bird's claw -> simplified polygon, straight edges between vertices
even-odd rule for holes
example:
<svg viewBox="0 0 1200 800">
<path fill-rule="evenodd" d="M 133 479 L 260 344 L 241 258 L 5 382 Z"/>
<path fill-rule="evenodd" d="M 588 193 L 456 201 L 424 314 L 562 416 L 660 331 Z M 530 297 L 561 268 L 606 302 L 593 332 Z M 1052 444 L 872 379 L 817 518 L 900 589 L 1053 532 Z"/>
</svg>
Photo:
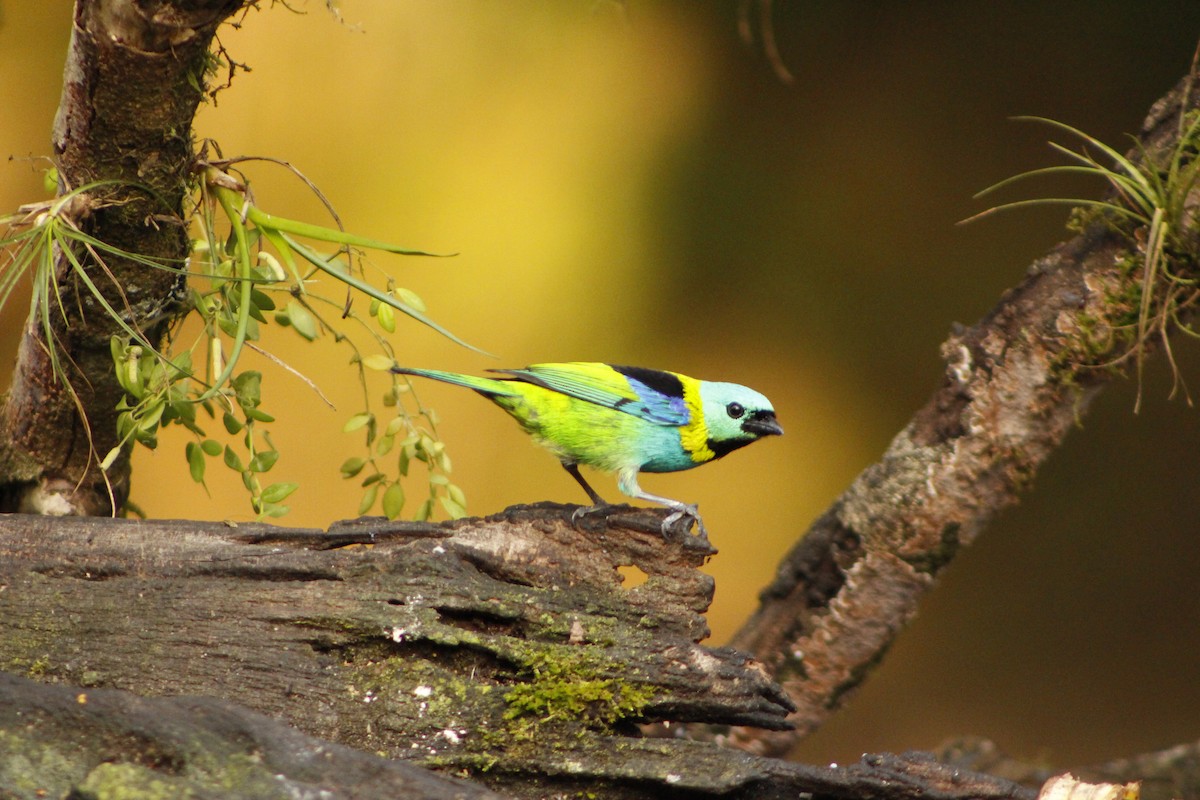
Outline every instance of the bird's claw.
<svg viewBox="0 0 1200 800">
<path fill-rule="evenodd" d="M 696 525 L 696 539 L 708 543 L 708 535 L 706 527 L 695 504 L 680 504 L 680 507 L 672 507 L 672 511 L 663 520 L 660 530 L 664 540 L 669 540 L 674 534 L 690 538 L 691 526 Z M 582 519 L 598 514 L 608 514 L 617 506 L 609 503 L 601 503 L 590 506 L 579 506 L 573 510 L 570 517 L 572 525 L 577 525 Z"/>
<path fill-rule="evenodd" d="M 605 514 L 614 507 L 614 504 L 602 502 L 591 506 L 579 506 L 571 513 L 571 521 L 572 525 L 577 525 L 581 519 L 598 514 Z"/>
<path fill-rule="evenodd" d="M 685 537 L 694 523 L 696 525 L 698 538 L 706 542 L 708 541 L 708 534 L 703 521 L 699 514 L 697 505 L 683 505 L 677 508 L 664 519 L 661 529 L 664 539 L 669 538 L 673 526 L 679 522 L 683 523 L 679 530 Z"/>
</svg>

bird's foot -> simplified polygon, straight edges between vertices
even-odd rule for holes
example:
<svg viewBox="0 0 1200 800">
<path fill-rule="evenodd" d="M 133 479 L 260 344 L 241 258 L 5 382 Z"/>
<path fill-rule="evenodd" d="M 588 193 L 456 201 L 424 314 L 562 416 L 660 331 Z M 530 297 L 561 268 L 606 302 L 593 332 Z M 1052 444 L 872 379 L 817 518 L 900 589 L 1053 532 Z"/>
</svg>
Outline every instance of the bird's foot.
<svg viewBox="0 0 1200 800">
<path fill-rule="evenodd" d="M 571 513 L 571 521 L 573 525 L 577 525 L 582 519 L 596 515 L 602 515 L 607 516 L 617 505 L 601 501 L 593 506 L 579 506 Z"/>
<path fill-rule="evenodd" d="M 696 536 L 704 542 L 708 542 L 708 536 L 706 528 L 702 519 L 698 512 L 698 506 L 693 504 L 679 504 L 664 520 L 661 527 L 661 531 L 664 539 L 669 538 L 673 527 L 678 523 L 682 523 L 677 530 L 686 537 L 694 523 L 697 530 Z"/>
<path fill-rule="evenodd" d="M 707 530 L 696 505 L 681 504 L 669 507 L 673 510 L 663 519 L 660 528 L 661 536 L 668 541 L 674 536 L 682 537 L 685 542 L 695 540 L 707 544 L 709 540 Z M 578 526 L 581 521 L 598 516 L 606 518 L 614 512 L 628 512 L 637 510 L 627 505 L 603 502 L 590 506 L 579 506 L 571 512 L 571 524 Z M 690 531 L 694 524 L 696 528 L 696 536 L 690 535 Z"/>
<path fill-rule="evenodd" d="M 571 520 L 572 524 L 576 524 L 583 518 L 596 512 L 599 507 L 597 506 L 579 506 L 571 513 Z"/>
</svg>

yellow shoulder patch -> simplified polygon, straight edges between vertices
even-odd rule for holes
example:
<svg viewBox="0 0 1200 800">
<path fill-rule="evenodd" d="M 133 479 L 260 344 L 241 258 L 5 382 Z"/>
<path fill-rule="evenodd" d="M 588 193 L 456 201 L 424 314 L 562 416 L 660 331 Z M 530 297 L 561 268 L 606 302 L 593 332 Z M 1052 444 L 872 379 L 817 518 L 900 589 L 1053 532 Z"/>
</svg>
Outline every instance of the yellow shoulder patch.
<svg viewBox="0 0 1200 800">
<path fill-rule="evenodd" d="M 680 375 L 684 390 L 684 401 L 689 413 L 689 423 L 680 428 L 681 445 L 695 463 L 702 463 L 712 460 L 716 455 L 708 445 L 708 431 L 703 412 L 699 381 Z"/>
</svg>

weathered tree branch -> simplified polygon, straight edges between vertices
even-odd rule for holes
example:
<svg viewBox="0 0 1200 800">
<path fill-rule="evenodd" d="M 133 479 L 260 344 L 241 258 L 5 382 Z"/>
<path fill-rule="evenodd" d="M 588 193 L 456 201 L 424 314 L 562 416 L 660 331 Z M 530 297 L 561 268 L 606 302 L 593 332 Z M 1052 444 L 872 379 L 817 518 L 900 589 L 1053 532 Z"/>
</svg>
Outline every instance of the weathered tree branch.
<svg viewBox="0 0 1200 800">
<path fill-rule="evenodd" d="M 6 758 L 0 760 L 0 789 L 7 797 L 182 796 L 224 798 L 287 798 L 316 796 L 369 800 L 383 798 L 440 800 L 500 797 L 478 785 L 441 776 L 401 760 L 388 759 L 308 737 L 277 721 L 223 701 L 202 697 L 145 698 L 117 690 L 51 686 L 0 672 L 0 738 Z M 682 741 L 672 748 L 632 740 L 633 749 L 645 751 L 669 777 L 678 768 L 712 780 L 712 789 L 697 793 L 664 779 L 656 796 L 794 797 L 806 792 L 814 798 L 933 798 L 937 800 L 1032 800 L 1034 793 L 1004 780 L 944 766 L 925 754 L 870 756 L 844 768 L 805 767 Z M 539 776 L 542 787 L 563 780 Z M 615 797 L 631 797 L 623 787 Z M 587 788 L 588 797 L 605 797 Z"/>
<path fill-rule="evenodd" d="M 78 0 L 53 138 L 61 194 L 102 181 L 63 209 L 78 227 L 108 245 L 163 264 L 162 269 L 80 247 L 75 253 L 108 303 L 151 343 L 159 343 L 178 306 L 186 282 L 182 268 L 190 241 L 183 222 L 187 181 L 193 158 L 192 120 L 199 101 L 212 39 L 218 25 L 245 4 L 245 0 Z M 129 467 L 125 453 L 104 473 L 97 464 L 117 443 L 116 406 L 123 393 L 115 378 L 109 341 L 122 330 L 77 278 L 65 253 L 55 257 L 56 298 L 47 321 L 34 311 L 26 325 L 11 388 L 0 414 L 0 510 L 104 515 L 122 506 L 128 493 Z M 53 371 L 50 348 L 57 347 L 69 386 Z M 48 322 L 56 342 L 47 342 L 43 322 Z"/>
<path fill-rule="evenodd" d="M 956 330 L 941 348 L 947 365 L 944 382 L 893 441 L 879 462 L 867 468 L 816 522 L 781 563 L 774 582 L 762 592 L 760 607 L 730 643 L 755 655 L 782 684 L 799 708 L 791 717 L 793 731 L 738 731 L 733 739 L 757 752 L 780 754 L 823 722 L 877 663 L 957 549 L 970 543 L 998 510 L 1012 504 L 1085 411 L 1092 397 L 1119 372 L 1106 365 L 1123 360 L 1135 345 L 1132 333 L 1141 292 L 1144 231 L 1121 231 L 1101 219 L 1030 266 L 1027 277 L 974 327 Z M 1149 158 L 1162 160 L 1178 144 L 1180 108 L 1196 108 L 1192 74 L 1152 107 L 1139 140 Z M 1198 272 L 1196 220 L 1188 217 L 1178 235 L 1182 251 L 1173 253 L 1174 269 L 1193 277 Z"/>
<path fill-rule="evenodd" d="M 612 749 L 643 721 L 702 721 L 778 726 L 792 706 L 761 670 L 737 651 L 700 647 L 713 582 L 696 569 L 712 551 L 694 541 L 662 542 L 659 515 L 632 511 L 574 529 L 569 507 L 549 506 L 441 526 L 362 520 L 323 532 L 212 524 L 6 517 L 0 528 L 0 665 L 61 683 L 127 689 L 149 695 L 196 694 L 221 697 L 289 721 L 306 732 L 364 750 L 449 768 L 486 770 L 489 776 L 558 775 L 565 783 L 598 780 L 653 783 L 683 742 L 661 741 Z M 640 586 L 623 590 L 618 566 L 634 563 L 650 577 Z M 688 785 L 713 777 L 697 767 L 689 772 Z M 707 745 L 717 765 L 721 750 Z"/>
<path fill-rule="evenodd" d="M 206 697 L 145 698 L 112 689 L 83 689 L 46 685 L 0 672 L 0 795 L 8 798 L 27 797 L 80 798 L 109 797 L 283 798 L 314 797 L 414 800 L 497 800 L 497 795 L 476 784 L 441 776 L 402 761 L 386 759 L 303 735 L 284 724 L 226 702 Z"/>
<path fill-rule="evenodd" d="M 700 646 L 712 579 L 695 569 L 713 552 L 695 540 L 662 541 L 660 512 L 629 509 L 575 528 L 569 519 L 574 506 L 544 505 L 440 525 L 360 520 L 323 531 L 212 524 L 7 516 L 0 519 L 0 667 L 45 681 L 92 688 L 116 688 L 149 695 L 209 695 L 291 722 L 310 735 L 428 767 L 469 773 L 511 796 L 538 797 L 556 792 L 585 791 L 596 797 L 768 797 L 810 792 L 823 797 L 982 797 L 1030 800 L 1030 792 L 1009 782 L 947 769 L 927 759 L 877 757 L 843 769 L 805 767 L 682 738 L 641 738 L 636 723 L 658 721 L 780 726 L 792 706 L 755 663 L 733 650 Z M 209 701 L 183 700 L 141 705 L 135 698 L 92 705 L 92 724 L 119 731 L 134 714 L 164 714 L 163 729 L 145 730 L 136 747 L 149 747 L 179 713 L 195 721 L 196 709 L 238 726 L 246 724 L 240 713 Z M 12 682 L 10 708 L 46 707 L 56 717 L 65 702 Z M 633 564 L 649 576 L 639 587 L 622 588 L 619 566 Z M 17 736 L 27 717 L 0 714 L 0 736 Z M 84 758 L 71 780 L 82 781 L 96 765 Z M 285 737 L 270 752 L 290 752 L 295 742 Z M 171 738 L 156 752 L 175 753 Z M 21 746 L 44 748 L 54 737 Z M 208 758 L 201 747 L 186 758 Z"/>
</svg>

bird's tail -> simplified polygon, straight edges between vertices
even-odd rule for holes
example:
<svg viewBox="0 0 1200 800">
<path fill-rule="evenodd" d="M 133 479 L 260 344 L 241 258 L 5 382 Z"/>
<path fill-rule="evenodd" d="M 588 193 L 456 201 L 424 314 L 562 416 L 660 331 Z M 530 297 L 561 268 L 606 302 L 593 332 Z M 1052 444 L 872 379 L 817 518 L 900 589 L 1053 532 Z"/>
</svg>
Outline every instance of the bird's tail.
<svg viewBox="0 0 1200 800">
<path fill-rule="evenodd" d="M 414 375 L 469 388 L 488 396 L 515 396 L 519 394 L 511 389 L 512 381 L 494 379 L 436 370 L 428 370 L 395 366 L 390 369 L 396 374 Z"/>
</svg>

